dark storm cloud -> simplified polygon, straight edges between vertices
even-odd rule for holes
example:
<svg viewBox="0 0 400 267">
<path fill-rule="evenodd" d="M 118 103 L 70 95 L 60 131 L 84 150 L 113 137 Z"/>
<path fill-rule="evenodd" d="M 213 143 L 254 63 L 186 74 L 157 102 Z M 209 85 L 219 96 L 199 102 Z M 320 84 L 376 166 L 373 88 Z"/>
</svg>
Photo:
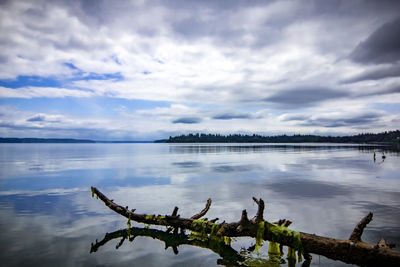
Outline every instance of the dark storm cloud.
<svg viewBox="0 0 400 267">
<path fill-rule="evenodd" d="M 240 119 L 253 119 L 253 116 L 250 114 L 246 113 L 242 113 L 226 112 L 227 113 L 222 113 L 214 115 L 212 118 L 218 120 L 223 120 Z"/>
<path fill-rule="evenodd" d="M 386 63 L 392 63 L 396 62 L 400 60 L 400 16 L 394 20 L 388 22 L 384 24 L 376 30 L 364 41 L 359 44 L 351 54 L 350 57 L 353 61 L 360 63 L 373 63 L 377 64 Z"/>
<path fill-rule="evenodd" d="M 201 122 L 202 121 L 201 118 L 193 117 L 181 117 L 183 118 L 179 118 L 172 121 L 172 123 L 176 124 L 180 123 L 181 124 L 196 124 Z"/>
<path fill-rule="evenodd" d="M 353 83 L 368 80 L 378 80 L 393 77 L 399 77 L 400 75 L 400 64 L 398 64 L 394 66 L 387 66 L 372 70 L 362 72 L 362 73 L 353 77 L 343 80 L 342 83 Z"/>
<path fill-rule="evenodd" d="M 338 127 L 370 125 L 374 123 L 379 122 L 383 115 L 382 113 L 376 112 L 365 112 L 365 113 L 353 115 L 348 115 L 348 116 L 341 114 L 341 116 L 329 116 L 325 115 L 319 116 L 313 116 L 313 117 L 305 115 L 299 114 L 289 115 L 282 120 L 287 121 L 297 121 L 298 125 L 305 126 L 316 126 L 333 128 Z"/>
<path fill-rule="evenodd" d="M 334 90 L 329 88 L 317 87 L 303 87 L 301 88 L 296 88 L 287 90 L 283 90 L 278 92 L 271 96 L 264 99 L 265 102 L 270 102 L 275 104 L 279 107 L 288 108 L 307 107 L 308 106 L 317 104 L 324 101 L 344 97 L 349 97 L 350 93 L 339 90 Z"/>
</svg>

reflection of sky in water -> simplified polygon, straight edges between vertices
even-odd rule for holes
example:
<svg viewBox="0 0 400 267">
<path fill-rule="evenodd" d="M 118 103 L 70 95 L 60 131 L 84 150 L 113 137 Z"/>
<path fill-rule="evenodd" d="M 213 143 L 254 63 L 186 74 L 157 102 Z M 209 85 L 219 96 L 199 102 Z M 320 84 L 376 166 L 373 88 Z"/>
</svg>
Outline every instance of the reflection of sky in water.
<svg viewBox="0 0 400 267">
<path fill-rule="evenodd" d="M 171 250 L 164 251 L 162 242 L 140 238 L 115 250 L 115 243 L 108 244 L 95 254 L 89 254 L 90 243 L 103 237 L 105 233 L 125 227 L 125 220 L 107 209 L 101 202 L 90 198 L 89 186 L 94 185 L 119 203 L 137 208 L 137 212 L 163 214 L 170 213 L 174 206 L 179 206 L 180 216 L 189 217 L 203 208 L 207 197 L 213 198 L 213 204 L 208 214 L 209 218 L 218 217 L 222 220 L 235 221 L 239 219 L 242 209 L 247 209 L 250 217 L 257 211 L 251 196 L 262 197 L 266 203 L 266 218 L 273 221 L 284 217 L 294 222 L 292 228 L 297 230 L 340 238 L 347 238 L 358 221 L 369 211 L 374 212 L 374 219 L 364 234 L 364 240 L 375 243 L 382 235 L 390 242 L 400 243 L 400 205 L 399 154 L 386 152 L 388 158 L 382 163 L 373 161 L 373 149 L 357 147 L 318 146 L 224 145 L 111 144 L 1 144 L 0 152 L 0 229 L 3 233 L 0 238 L 0 261 L 19 266 L 25 261 L 30 265 L 96 265 L 128 265 L 133 263 L 144 266 L 215 265 L 218 257 L 207 250 L 185 246 L 179 248 L 180 256 L 175 256 Z M 237 242 L 236 247 L 249 244 L 253 241 L 244 239 Z M 338 263 L 324 260 L 324 265 Z"/>
</svg>

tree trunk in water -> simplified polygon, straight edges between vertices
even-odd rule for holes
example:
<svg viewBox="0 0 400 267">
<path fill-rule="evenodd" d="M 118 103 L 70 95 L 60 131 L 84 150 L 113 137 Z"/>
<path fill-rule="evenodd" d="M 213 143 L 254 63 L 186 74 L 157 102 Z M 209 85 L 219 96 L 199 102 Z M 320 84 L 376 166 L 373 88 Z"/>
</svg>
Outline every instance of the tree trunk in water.
<svg viewBox="0 0 400 267">
<path fill-rule="evenodd" d="M 289 221 L 283 220 L 278 223 L 271 223 L 263 219 L 264 203 L 262 199 L 252 199 L 257 203 L 258 207 L 257 213 L 252 219 L 248 219 L 246 210 L 243 209 L 241 219 L 237 222 L 226 223 L 228 222 L 216 223 L 217 219 L 207 221 L 199 219 L 205 215 L 210 207 L 211 203 L 211 199 L 208 200 L 205 208 L 199 213 L 189 218 L 180 218 L 177 207 L 175 207 L 171 215 L 152 215 L 135 213 L 134 209 L 129 210 L 128 207 L 123 207 L 110 200 L 95 187 L 91 187 L 92 193 L 92 197 L 95 195 L 103 201 L 107 207 L 128 219 L 128 227 L 131 220 L 141 223 L 171 227 L 168 231 L 179 228 L 201 233 L 219 236 L 234 237 L 252 237 L 256 238 L 256 244 L 261 240 L 267 240 L 272 242 L 276 242 L 294 249 L 308 257 L 309 253 L 319 254 L 331 259 L 362 266 L 400 266 L 400 251 L 390 249 L 393 245 L 388 245 L 382 238 L 377 245 L 362 242 L 361 236 L 365 227 L 372 219 L 372 212 L 366 216 L 358 223 L 353 232 L 347 240 L 336 239 L 300 232 L 296 232 L 284 226 L 290 225 Z"/>
</svg>

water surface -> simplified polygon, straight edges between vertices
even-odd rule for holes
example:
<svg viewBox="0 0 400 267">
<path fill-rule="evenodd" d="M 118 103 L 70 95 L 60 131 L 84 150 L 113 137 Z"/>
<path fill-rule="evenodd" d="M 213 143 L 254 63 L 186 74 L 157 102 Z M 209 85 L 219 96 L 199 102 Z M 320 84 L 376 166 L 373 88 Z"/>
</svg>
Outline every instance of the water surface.
<svg viewBox="0 0 400 267">
<path fill-rule="evenodd" d="M 178 247 L 179 254 L 175 255 L 171 248 L 164 250 L 164 243 L 151 238 L 139 237 L 132 242 L 127 241 L 117 250 L 118 240 L 113 240 L 98 249 L 97 253 L 90 253 L 91 243 L 102 239 L 106 232 L 112 232 L 126 227 L 126 220 L 110 210 L 101 202 L 91 197 L 90 186 L 95 186 L 119 204 L 135 208 L 138 213 L 170 214 L 176 205 L 182 217 L 189 217 L 203 208 L 207 199 L 211 196 L 213 203 L 206 217 L 229 221 L 239 221 L 242 209 L 247 209 L 249 216 L 254 216 L 257 207 L 252 201 L 253 196 L 263 198 L 266 204 L 265 219 L 273 221 L 283 218 L 293 221 L 291 229 L 337 238 L 348 238 L 356 223 L 370 211 L 374 213 L 374 218 L 362 236 L 365 241 L 375 243 L 383 236 L 388 242 L 400 244 L 400 158 L 397 152 L 386 151 L 386 159 L 382 161 L 382 148 L 363 147 L 355 145 L 287 144 L 274 145 L 252 144 L 0 144 L 0 261 L 3 266 L 31 265 L 36 266 L 92 266 L 96 265 L 141 266 L 216 266 L 220 257 L 207 249 L 184 245 Z M 347 266 L 315 255 L 311 266 Z M 247 238 L 239 238 L 231 245 L 237 250 L 254 244 L 254 240 Z M 260 255 L 266 254 L 267 244 L 260 250 Z M 373 160 L 373 152 L 377 152 L 377 161 Z"/>
</svg>

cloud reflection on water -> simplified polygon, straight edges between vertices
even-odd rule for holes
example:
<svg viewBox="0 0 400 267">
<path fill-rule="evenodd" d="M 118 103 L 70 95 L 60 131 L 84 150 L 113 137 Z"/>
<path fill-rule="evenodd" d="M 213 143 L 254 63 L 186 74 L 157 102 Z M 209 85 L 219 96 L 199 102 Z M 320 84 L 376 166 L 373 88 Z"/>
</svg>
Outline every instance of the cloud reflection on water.
<svg viewBox="0 0 400 267">
<path fill-rule="evenodd" d="M 94 256 L 88 255 L 89 246 L 92 241 L 103 236 L 105 232 L 125 227 L 126 221 L 107 209 L 100 201 L 90 198 L 89 185 L 95 185 L 121 205 L 128 205 L 141 213 L 169 214 L 176 205 L 182 217 L 189 217 L 204 208 L 205 200 L 210 197 L 214 200 L 207 217 L 237 222 L 243 209 L 247 209 L 249 216 L 254 216 L 257 206 L 252 202 L 251 196 L 264 198 L 266 205 L 266 219 L 273 221 L 284 218 L 294 221 L 292 229 L 339 238 L 347 238 L 356 224 L 367 212 L 372 211 L 375 215 L 373 222 L 367 228 L 363 239 L 369 242 L 375 242 L 382 236 L 393 242 L 400 244 L 400 230 L 398 226 L 400 197 L 398 178 L 398 154 L 389 154 L 383 165 L 374 164 L 371 150 L 367 151 L 352 147 L 308 148 L 283 150 L 279 147 L 250 146 L 230 149 L 228 145 L 220 146 L 182 146 L 167 146 L 117 145 L 116 147 L 104 146 L 73 146 L 77 151 L 71 152 L 71 148 L 60 146 L 53 152 L 49 152 L 48 148 L 34 147 L 37 155 L 54 153 L 60 162 L 58 169 L 50 170 L 54 163 L 48 155 L 41 161 L 37 159 L 46 171 L 32 170 L 21 168 L 17 171 L 3 168 L 0 191 L 0 230 L 5 234 L 0 238 L 2 251 L 1 260 L 10 262 L 10 266 L 19 265 L 23 261 L 41 265 L 64 261 L 73 265 L 126 264 L 130 263 L 168 266 L 206 264 L 215 265 L 217 256 L 200 249 L 184 247 L 177 258 L 172 251 L 164 251 L 161 244 L 156 241 L 138 238 L 133 244 L 116 251 L 112 245 Z M 30 148 L 19 147 L 20 158 L 15 154 L 11 166 L 17 166 L 16 159 L 29 162 Z M 87 158 L 72 160 L 81 149 L 85 151 Z M 240 239 L 235 246 L 248 245 L 254 240 Z M 102 155 L 103 164 L 99 168 L 98 152 Z M 3 163 L 8 153 L 3 153 L 0 158 Z M 324 261 L 324 266 L 334 263 Z M 24 236 L 24 242 L 17 237 Z M 26 233 L 26 227 L 32 230 Z M 39 259 L 33 257 L 40 255 Z"/>
</svg>

